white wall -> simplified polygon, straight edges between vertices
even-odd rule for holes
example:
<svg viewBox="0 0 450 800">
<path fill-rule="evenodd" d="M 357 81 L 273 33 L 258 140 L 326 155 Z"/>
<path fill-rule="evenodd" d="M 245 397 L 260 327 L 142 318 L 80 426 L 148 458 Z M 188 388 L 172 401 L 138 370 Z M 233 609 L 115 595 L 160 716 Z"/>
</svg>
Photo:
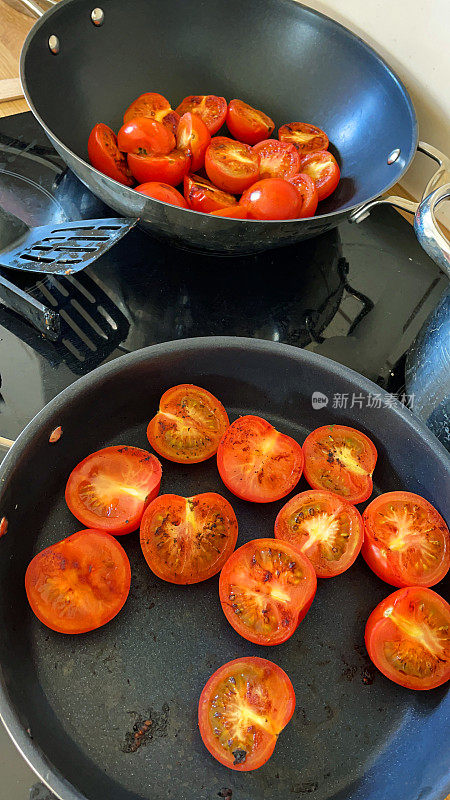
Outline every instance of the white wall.
<svg viewBox="0 0 450 800">
<path fill-rule="evenodd" d="M 391 66 L 405 84 L 413 100 L 419 123 L 419 137 L 450 156 L 450 0 L 303 0 L 303 4 L 330 16 L 351 30 L 372 46 Z M 401 184 L 415 197 L 419 198 L 426 183 L 433 171 L 432 163 L 425 155 L 418 154 Z M 440 207 L 439 218 L 450 226 L 450 201 L 444 201 Z"/>
</svg>

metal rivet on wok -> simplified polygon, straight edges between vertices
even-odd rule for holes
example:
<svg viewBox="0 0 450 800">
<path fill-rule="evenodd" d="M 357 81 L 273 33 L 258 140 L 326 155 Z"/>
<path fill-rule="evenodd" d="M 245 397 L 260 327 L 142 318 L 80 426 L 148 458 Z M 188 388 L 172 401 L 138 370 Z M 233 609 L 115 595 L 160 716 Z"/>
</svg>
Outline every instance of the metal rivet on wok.
<svg viewBox="0 0 450 800">
<path fill-rule="evenodd" d="M 395 148 L 389 155 L 387 159 L 387 162 L 389 165 L 394 163 L 398 158 L 400 156 L 400 152 L 401 152 L 400 148 Z"/>
<path fill-rule="evenodd" d="M 60 50 L 60 43 L 58 37 L 55 35 L 51 35 L 48 40 L 48 44 L 50 51 L 54 54 L 58 54 Z"/>
<path fill-rule="evenodd" d="M 94 25 L 99 26 L 103 24 L 104 20 L 104 13 L 102 9 L 97 7 L 96 6 L 91 13 L 91 19 Z"/>
</svg>

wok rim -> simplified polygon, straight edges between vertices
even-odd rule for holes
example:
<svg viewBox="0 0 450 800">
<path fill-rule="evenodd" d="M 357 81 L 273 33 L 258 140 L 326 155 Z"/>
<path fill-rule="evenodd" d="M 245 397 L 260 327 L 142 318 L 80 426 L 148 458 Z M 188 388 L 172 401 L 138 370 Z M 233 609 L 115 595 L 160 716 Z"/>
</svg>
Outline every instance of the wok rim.
<svg viewBox="0 0 450 800">
<path fill-rule="evenodd" d="M 109 377 L 121 372 L 123 368 L 172 353 L 184 354 L 190 351 L 210 349 L 230 350 L 235 349 L 263 353 L 277 353 L 300 365 L 315 366 L 343 379 L 350 381 L 360 390 L 372 394 L 374 390 L 383 396 L 388 394 L 384 389 L 350 368 L 324 356 L 292 345 L 244 337 L 222 336 L 210 336 L 175 340 L 152 345 L 121 356 L 100 366 L 70 384 L 45 405 L 25 427 L 0 465 L 0 486 L 14 473 L 16 460 L 25 453 L 30 438 L 37 435 L 61 406 L 75 400 L 100 378 Z M 2 666 L 0 662 L 0 718 L 14 744 L 28 765 L 51 792 L 60 800 L 90 800 L 73 786 L 49 760 L 42 749 L 32 739 L 23 726 L 8 693 Z M 385 410 L 394 415 L 427 445 L 433 449 L 443 468 L 450 475 L 450 464 L 447 451 L 431 431 L 404 406 L 399 401 Z M 434 797 L 439 797 L 438 785 Z"/>
<path fill-rule="evenodd" d="M 383 57 L 360 37 L 342 24 L 323 13 L 304 5 L 296 0 L 279 0 L 283 2 L 291 2 L 302 11 L 330 22 L 338 28 L 344 36 L 358 42 L 368 55 L 384 67 L 392 79 L 398 86 L 403 96 L 410 113 L 412 123 L 411 138 L 411 150 L 400 173 L 390 182 L 381 187 L 379 191 L 369 196 L 362 202 L 330 212 L 307 218 L 284 220 L 239 220 L 252 225 L 302 223 L 306 226 L 311 220 L 334 221 L 336 217 L 347 216 L 384 194 L 402 179 L 416 155 L 419 138 L 417 115 L 410 95 L 406 87 L 397 74 Z M 102 173 L 79 156 L 59 139 L 47 125 L 42 118 L 36 108 L 28 90 L 25 73 L 25 61 L 30 44 L 35 34 L 39 29 L 52 15 L 61 11 L 66 5 L 75 4 L 78 0 L 60 0 L 56 4 L 45 12 L 35 23 L 29 32 L 22 47 L 20 57 L 20 81 L 24 96 L 31 111 L 52 142 L 56 142 L 63 151 L 68 151 L 73 159 L 84 169 L 88 168 L 89 172 L 100 176 L 113 191 L 118 182 Z M 146 204 L 151 208 L 153 204 L 160 206 L 174 208 L 178 211 L 194 214 L 211 219 L 210 215 L 205 213 L 173 206 L 157 199 L 146 197 Z M 120 184 L 121 189 L 134 193 L 136 189 Z M 237 220 L 218 216 L 222 220 L 234 225 Z"/>
</svg>

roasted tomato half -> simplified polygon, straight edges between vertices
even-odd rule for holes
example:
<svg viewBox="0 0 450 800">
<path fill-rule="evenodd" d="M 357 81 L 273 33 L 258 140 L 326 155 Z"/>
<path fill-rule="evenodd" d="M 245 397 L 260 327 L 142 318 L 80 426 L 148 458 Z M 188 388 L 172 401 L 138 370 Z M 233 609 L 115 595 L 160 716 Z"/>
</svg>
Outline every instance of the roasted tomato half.
<svg viewBox="0 0 450 800">
<path fill-rule="evenodd" d="M 212 95 L 200 96 L 187 96 L 176 109 L 177 113 L 181 116 L 187 112 L 191 112 L 200 116 L 208 129 L 211 135 L 216 134 L 225 121 L 227 110 L 227 103 L 225 98 Z"/>
<path fill-rule="evenodd" d="M 365 533 L 362 554 L 368 565 L 381 579 L 394 586 L 433 586 L 444 578 L 450 567 L 450 539 L 449 530 L 444 520 L 435 508 L 427 501 L 418 495 L 402 491 L 394 491 L 377 496 L 366 508 L 363 515 Z"/>
<path fill-rule="evenodd" d="M 340 170 L 336 160 L 332 154 L 328 151 L 316 151 L 301 157 L 299 171 L 308 175 L 313 179 L 317 189 L 319 202 L 325 199 L 335 191 L 340 179 Z"/>
<path fill-rule="evenodd" d="M 162 473 L 161 464 L 155 456 L 139 448 L 122 445 L 104 448 L 88 456 L 76 466 L 70 475 L 66 486 L 65 497 L 68 507 L 77 519 L 93 528 L 104 530 L 115 535 L 124 534 L 138 529 L 145 507 L 159 492 Z"/>
<path fill-rule="evenodd" d="M 31 608 L 40 621 L 52 630 L 67 634 L 83 633 L 97 628 L 109 622 L 122 608 L 128 596 L 131 579 L 131 571 L 128 558 L 122 546 L 110 535 L 105 532 L 87 529 L 80 531 L 45 549 L 36 555 L 27 568 L 25 579 L 25 589 Z"/>
<path fill-rule="evenodd" d="M 300 157 L 295 147 L 289 143 L 270 139 L 260 142 L 254 146 L 253 150 L 258 156 L 260 164 L 259 167 L 259 177 L 263 179 L 266 178 L 282 178 L 287 180 L 295 175 L 299 172 L 300 164 Z"/>
<path fill-rule="evenodd" d="M 133 175 L 140 184 L 150 182 L 160 182 L 175 186 L 181 183 L 185 175 L 190 170 L 190 156 L 185 152 L 178 150 L 174 150 L 165 156 L 128 154 L 128 165 Z"/>
<path fill-rule="evenodd" d="M 303 173 L 300 173 L 288 179 L 288 182 L 292 184 L 298 191 L 301 201 L 301 206 L 298 212 L 298 218 L 305 218 L 313 216 L 317 210 L 318 200 L 318 192 L 314 182 L 309 176 Z"/>
<path fill-rule="evenodd" d="M 187 175 L 184 179 L 184 196 L 190 208 L 198 212 L 209 213 L 216 211 L 223 208 L 238 205 L 235 196 L 219 189 L 211 182 L 205 178 L 197 175 Z"/>
<path fill-rule="evenodd" d="M 261 767 L 272 754 L 279 734 L 291 719 L 295 706 L 295 696 L 292 684 L 286 673 L 274 663 L 259 657 L 243 657 L 227 663 L 218 669 L 208 680 L 200 696 L 198 714 L 200 735 L 207 749 L 221 764 L 238 771 L 249 771 Z"/>
<path fill-rule="evenodd" d="M 353 504 L 362 502 L 370 497 L 373 488 L 372 475 L 377 459 L 377 452 L 374 444 L 365 434 L 353 428 L 336 424 L 331 424 L 316 429 L 304 440 L 303 451 L 305 460 L 304 475 L 310 486 L 315 489 L 325 489 L 337 494 Z"/>
<path fill-rule="evenodd" d="M 124 115 L 124 123 L 137 117 L 147 117 L 152 118 L 163 124 L 175 135 L 180 116 L 172 109 L 168 100 L 163 95 L 156 93 L 150 92 L 143 94 L 133 101 L 127 110 Z"/>
<path fill-rule="evenodd" d="M 365 632 L 365 641 L 370 658 L 378 669 L 391 680 L 409 689 L 426 690 L 436 688 L 450 679 L 450 606 L 446 601 L 431 589 L 423 587 L 407 587 L 398 590 L 390 595 L 377 606 L 368 619 Z"/>
<path fill-rule="evenodd" d="M 298 122 L 292 122 L 284 125 L 280 127 L 278 135 L 280 141 L 284 141 L 293 144 L 301 155 L 305 155 L 311 152 L 327 150 L 329 143 L 327 135 L 319 128 L 311 124 Z"/>
<path fill-rule="evenodd" d="M 142 117 L 138 117 L 127 122 L 120 128 L 117 139 L 119 148 L 122 152 L 146 155 L 166 155 L 172 151 L 175 147 L 175 138 L 172 132 L 161 123 L 152 118 Z"/>
<path fill-rule="evenodd" d="M 254 108 L 248 104 L 238 99 L 235 99 L 229 102 L 226 120 L 227 126 L 231 134 L 239 141 L 252 145 L 269 138 L 273 131 L 275 126 L 273 120 L 264 113 Z"/>
<path fill-rule="evenodd" d="M 188 206 L 183 196 L 173 186 L 160 182 L 148 182 L 135 187 L 135 190 L 150 197 L 188 210 Z"/>
<path fill-rule="evenodd" d="M 256 182 L 244 192 L 239 203 L 246 209 L 248 218 L 262 220 L 274 220 L 295 219 L 301 216 L 302 200 L 298 190 L 290 183 L 284 179 L 268 178 Z"/>
<path fill-rule="evenodd" d="M 134 183 L 133 177 L 128 167 L 125 155 L 118 149 L 117 138 L 113 130 L 103 123 L 99 123 L 94 126 L 89 137 L 88 144 L 88 155 L 90 163 L 101 172 L 111 178 L 127 186 L 132 186 Z"/>
<path fill-rule="evenodd" d="M 219 581 L 219 594 L 223 612 L 232 626 L 243 638 L 260 645 L 278 645 L 290 638 L 308 611 L 315 595 L 317 583 L 315 570 L 310 561 L 298 548 L 281 539 L 254 539 L 232 553 L 222 570 Z"/>
<path fill-rule="evenodd" d="M 187 498 L 176 495 L 160 495 L 147 508 L 141 523 L 140 536 L 141 546 L 146 560 L 151 570 L 161 579 L 178 584 L 192 584 L 208 579 L 219 572 L 236 545 L 238 530 L 237 519 L 229 502 L 219 494 L 209 492 Z"/>
<path fill-rule="evenodd" d="M 318 577 L 329 578 L 341 574 L 353 564 L 361 549 L 363 538 L 363 525 L 361 516 L 355 507 L 341 498 L 325 490 L 310 490 L 297 495 L 287 502 L 280 511 L 275 522 L 275 537 L 291 543 L 303 552 L 311 561 Z"/>
<path fill-rule="evenodd" d="M 259 178 L 259 158 L 250 146 L 226 137 L 213 137 L 205 155 L 205 170 L 211 181 L 219 188 L 226 192 L 238 194 L 242 193 Z"/>
<path fill-rule="evenodd" d="M 147 430 L 148 439 L 154 449 L 168 460 L 180 463 L 196 463 L 206 460 L 216 453 L 219 443 L 229 424 L 227 413 L 219 400 L 207 390 L 190 384 L 181 384 L 166 391 L 161 398 L 158 412 L 149 423 Z"/>
<path fill-rule="evenodd" d="M 242 499 L 261 503 L 275 501 L 288 494 L 296 485 L 301 477 L 303 466 L 303 457 L 300 445 L 292 438 L 279 432 L 267 421 L 257 416 L 247 415 L 239 418 L 229 426 L 218 447 L 217 460 L 220 476 L 229 490 Z"/>
<path fill-rule="evenodd" d="M 191 159 L 191 170 L 195 171 L 203 167 L 205 158 L 205 154 L 211 140 L 211 136 L 207 127 L 200 116 L 187 111 L 181 118 L 177 130 L 177 145 L 178 149 L 187 153 Z"/>
</svg>

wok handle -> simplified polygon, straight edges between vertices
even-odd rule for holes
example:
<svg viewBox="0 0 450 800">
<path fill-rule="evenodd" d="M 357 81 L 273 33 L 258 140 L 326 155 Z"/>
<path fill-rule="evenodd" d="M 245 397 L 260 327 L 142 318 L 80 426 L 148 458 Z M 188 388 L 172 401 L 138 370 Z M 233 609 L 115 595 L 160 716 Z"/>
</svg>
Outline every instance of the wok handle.
<svg viewBox="0 0 450 800">
<path fill-rule="evenodd" d="M 434 147 L 424 142 L 419 142 L 417 149 L 437 162 L 438 168 L 424 189 L 421 201 L 417 202 L 393 195 L 383 196 L 367 203 L 360 207 L 350 215 L 350 221 L 358 223 L 366 219 L 373 207 L 383 204 L 388 204 L 407 212 L 414 214 L 414 230 L 421 245 L 440 268 L 450 277 L 450 243 L 441 231 L 435 217 L 435 211 L 437 204 L 450 196 L 450 159 Z"/>
</svg>

